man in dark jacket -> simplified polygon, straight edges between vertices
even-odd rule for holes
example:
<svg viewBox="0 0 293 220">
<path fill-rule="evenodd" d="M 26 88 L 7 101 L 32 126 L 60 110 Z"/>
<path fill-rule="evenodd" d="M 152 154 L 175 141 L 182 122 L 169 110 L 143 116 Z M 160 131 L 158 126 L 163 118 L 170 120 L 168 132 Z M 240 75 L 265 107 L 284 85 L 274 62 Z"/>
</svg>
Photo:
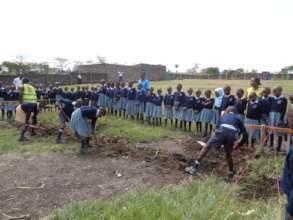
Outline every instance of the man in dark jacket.
<svg viewBox="0 0 293 220">
<path fill-rule="evenodd" d="M 283 174 L 281 182 L 281 186 L 282 190 L 287 196 L 288 204 L 287 202 L 285 218 L 287 220 L 293 220 L 293 144 L 292 144 L 286 158 L 284 168 L 283 170 Z M 291 107 L 288 109 L 287 117 L 289 128 L 293 129 L 293 107 L 291 102 Z M 291 96 L 290 95 L 290 99 L 292 103 L 293 101 L 293 96 Z M 292 135 L 291 138 L 292 140 Z M 292 97 L 292 101 L 291 98 Z"/>
</svg>

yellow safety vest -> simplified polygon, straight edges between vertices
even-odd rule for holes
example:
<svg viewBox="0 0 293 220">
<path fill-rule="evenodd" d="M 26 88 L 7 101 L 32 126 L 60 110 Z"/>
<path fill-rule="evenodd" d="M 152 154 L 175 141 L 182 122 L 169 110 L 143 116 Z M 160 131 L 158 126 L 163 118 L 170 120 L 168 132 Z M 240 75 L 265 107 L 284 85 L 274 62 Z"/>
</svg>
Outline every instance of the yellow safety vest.
<svg viewBox="0 0 293 220">
<path fill-rule="evenodd" d="M 23 87 L 23 94 L 22 101 L 25 103 L 37 103 L 37 100 L 36 89 L 32 86 L 28 84 L 24 84 Z"/>
</svg>

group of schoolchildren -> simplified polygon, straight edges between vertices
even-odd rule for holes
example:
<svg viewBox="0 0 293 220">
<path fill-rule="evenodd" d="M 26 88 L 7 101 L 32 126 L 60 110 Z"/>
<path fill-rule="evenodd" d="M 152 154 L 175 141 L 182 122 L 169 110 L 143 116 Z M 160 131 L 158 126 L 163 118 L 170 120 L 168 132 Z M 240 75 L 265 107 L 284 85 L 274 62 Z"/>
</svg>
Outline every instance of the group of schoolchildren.
<svg viewBox="0 0 293 220">
<path fill-rule="evenodd" d="M 5 86 L 0 83 L 0 102 L 5 102 L 5 105 L 0 104 L 1 115 L 1 119 L 4 120 L 5 118 L 5 114 L 7 119 L 12 119 L 14 111 L 15 111 L 16 107 L 16 105 L 12 103 L 15 102 L 19 100 L 19 95 L 20 95 L 19 91 L 17 91 L 14 85 L 9 86 Z"/>
</svg>

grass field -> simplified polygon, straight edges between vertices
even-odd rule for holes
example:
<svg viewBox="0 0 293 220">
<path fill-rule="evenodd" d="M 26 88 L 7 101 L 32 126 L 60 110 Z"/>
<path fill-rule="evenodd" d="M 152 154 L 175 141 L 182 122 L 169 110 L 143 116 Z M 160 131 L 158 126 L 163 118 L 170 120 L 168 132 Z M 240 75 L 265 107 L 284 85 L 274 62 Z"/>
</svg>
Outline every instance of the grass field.
<svg viewBox="0 0 293 220">
<path fill-rule="evenodd" d="M 164 220 L 203 219 L 262 219 L 283 219 L 283 212 L 285 201 L 284 195 L 279 200 L 274 183 L 281 173 L 284 157 L 275 158 L 264 156 L 253 162 L 243 182 L 237 186 L 233 186 L 222 179 L 211 174 L 188 180 L 181 184 L 169 186 L 159 189 L 143 189 L 123 194 L 113 198 L 104 200 L 74 201 L 63 207 L 58 207 L 52 214 L 51 219 L 56 220 L 74 219 L 81 220 L 101 219 L 118 220 L 155 220 L 160 219 Z M 174 130 L 169 127 L 157 127 L 140 124 L 134 121 L 121 119 L 114 116 L 108 116 L 98 120 L 97 131 L 100 135 L 125 139 L 130 143 L 157 141 L 164 139 L 184 139 L 192 134 Z M 32 138 L 28 136 L 30 140 L 26 145 L 17 142 L 18 132 L 14 127 L 5 125 L 0 128 L 0 154 L 4 155 L 13 154 L 45 154 L 49 153 L 64 154 L 70 154 L 78 152 L 79 144 L 71 141 L 60 145 L 54 144 L 55 136 L 49 136 Z M 238 88 L 246 88 L 250 85 L 248 81 L 186 80 L 150 82 L 156 88 L 161 88 L 165 91 L 168 86 L 175 88 L 177 83 L 182 83 L 185 90 L 189 88 L 212 89 L 229 84 L 234 92 Z M 268 192 L 268 198 L 255 198 L 249 191 L 252 185 L 261 184 L 260 178 L 273 178 L 272 186 L 267 186 L 268 190 L 272 189 L 272 195 Z M 292 81 L 264 81 L 262 86 L 269 86 L 282 85 L 286 95 L 293 93 Z M 40 113 L 40 121 L 44 124 L 57 124 L 57 116 L 56 112 Z M 231 187 L 236 187 L 224 203 L 222 202 Z M 240 195 L 248 193 L 249 198 Z"/>
</svg>

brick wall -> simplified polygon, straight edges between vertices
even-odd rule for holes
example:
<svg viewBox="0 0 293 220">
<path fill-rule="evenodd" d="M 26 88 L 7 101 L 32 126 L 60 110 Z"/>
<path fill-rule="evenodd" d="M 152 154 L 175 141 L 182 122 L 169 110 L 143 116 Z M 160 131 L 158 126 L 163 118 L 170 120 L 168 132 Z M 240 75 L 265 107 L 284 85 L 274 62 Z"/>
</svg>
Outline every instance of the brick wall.
<svg viewBox="0 0 293 220">
<path fill-rule="evenodd" d="M 23 77 L 30 79 L 33 84 L 36 85 L 42 84 L 46 86 L 53 84 L 58 81 L 61 85 L 76 84 L 77 82 L 77 77 L 78 73 L 57 74 L 49 74 L 43 75 L 45 74 L 38 74 L 32 73 L 30 74 L 24 74 Z M 81 74 L 82 78 L 82 82 L 85 83 L 96 83 L 100 81 L 102 79 L 107 79 L 107 75 L 105 74 L 84 73 Z M 0 82 L 2 82 L 7 85 L 12 83 L 15 76 L 4 75 L 0 75 Z"/>
</svg>

